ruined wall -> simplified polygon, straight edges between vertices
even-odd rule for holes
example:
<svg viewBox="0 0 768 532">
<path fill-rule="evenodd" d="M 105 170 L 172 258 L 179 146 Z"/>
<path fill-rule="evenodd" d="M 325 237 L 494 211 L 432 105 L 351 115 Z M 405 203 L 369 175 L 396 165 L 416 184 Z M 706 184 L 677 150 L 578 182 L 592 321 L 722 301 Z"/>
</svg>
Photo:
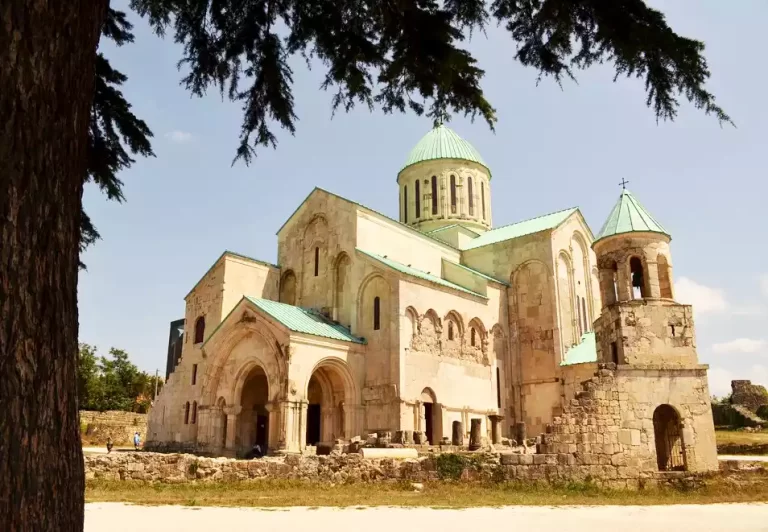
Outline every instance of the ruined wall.
<svg viewBox="0 0 768 532">
<path fill-rule="evenodd" d="M 733 380 L 731 383 L 732 390 L 731 403 L 735 405 L 743 405 L 753 412 L 757 412 L 757 410 L 760 406 L 768 404 L 768 392 L 764 386 L 760 385 L 754 385 L 748 380 Z"/>
<path fill-rule="evenodd" d="M 692 477 L 684 473 L 667 473 L 643 472 L 622 466 L 578 463 L 568 459 L 570 455 L 554 454 L 545 455 L 513 454 L 430 455 L 416 459 L 398 460 L 389 458 L 365 459 L 358 453 L 332 456 L 311 456 L 291 455 L 250 460 L 206 458 L 180 454 L 130 453 L 85 456 L 85 479 L 132 480 L 162 483 L 199 482 L 228 482 L 261 479 L 285 479 L 321 482 L 379 482 L 455 480 L 497 482 L 517 480 L 538 482 L 591 481 L 599 485 L 616 488 L 633 488 L 644 487 Z M 444 467 L 447 461 L 451 467 Z"/>
<path fill-rule="evenodd" d="M 115 445 L 128 445 L 133 443 L 133 434 L 138 431 L 142 441 L 145 441 L 147 433 L 147 414 L 119 411 L 109 411 L 103 412 L 82 410 L 80 414 L 80 423 L 81 437 L 84 443 L 104 445 L 110 436 Z"/>
</svg>

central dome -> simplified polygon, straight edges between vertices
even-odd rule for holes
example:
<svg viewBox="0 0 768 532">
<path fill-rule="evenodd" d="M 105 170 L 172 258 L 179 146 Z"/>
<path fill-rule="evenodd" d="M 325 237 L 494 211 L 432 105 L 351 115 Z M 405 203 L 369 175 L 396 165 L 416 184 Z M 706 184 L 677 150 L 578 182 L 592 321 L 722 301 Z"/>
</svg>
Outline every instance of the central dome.
<svg viewBox="0 0 768 532">
<path fill-rule="evenodd" d="M 402 168 L 401 172 L 410 166 L 425 161 L 440 159 L 456 159 L 474 162 L 486 168 L 490 178 L 490 171 L 477 150 L 469 143 L 445 125 L 441 124 L 430 131 L 421 139 L 411 151 L 405 164 Z"/>
</svg>

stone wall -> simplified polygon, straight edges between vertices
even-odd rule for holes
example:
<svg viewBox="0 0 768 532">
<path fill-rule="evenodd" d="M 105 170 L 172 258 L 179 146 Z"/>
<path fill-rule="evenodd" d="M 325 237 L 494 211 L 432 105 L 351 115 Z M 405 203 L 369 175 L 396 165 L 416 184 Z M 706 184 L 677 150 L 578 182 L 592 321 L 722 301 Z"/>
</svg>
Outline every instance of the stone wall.
<svg viewBox="0 0 768 532">
<path fill-rule="evenodd" d="M 96 444 L 105 444 L 109 436 L 115 445 L 125 445 L 132 444 L 134 432 L 138 431 L 143 442 L 145 441 L 147 432 L 147 414 L 143 414 L 121 411 L 108 411 L 104 412 L 92 411 L 80 411 L 81 438 L 85 443 Z"/>
<path fill-rule="evenodd" d="M 610 464 L 594 464 L 576 463 L 564 457 L 568 455 L 496 454 L 489 453 L 433 454 L 415 459 L 398 460 L 390 458 L 365 459 L 358 453 L 326 456 L 290 455 L 249 460 L 239 460 L 223 458 L 201 458 L 194 455 L 126 452 L 107 455 L 86 455 L 85 460 L 86 479 L 133 480 L 164 483 L 234 481 L 243 481 L 259 479 L 288 479 L 321 482 L 369 482 L 406 481 L 419 482 L 440 480 L 489 481 L 497 482 L 518 480 L 541 482 L 592 481 L 603 486 L 634 489 L 696 476 L 684 473 L 664 473 L 652 472 L 640 473 L 636 470 Z"/>
<path fill-rule="evenodd" d="M 731 403 L 734 405 L 742 405 L 755 413 L 760 406 L 768 404 L 768 392 L 764 386 L 758 385 L 754 385 L 748 380 L 734 380 L 730 383 L 732 388 Z"/>
</svg>

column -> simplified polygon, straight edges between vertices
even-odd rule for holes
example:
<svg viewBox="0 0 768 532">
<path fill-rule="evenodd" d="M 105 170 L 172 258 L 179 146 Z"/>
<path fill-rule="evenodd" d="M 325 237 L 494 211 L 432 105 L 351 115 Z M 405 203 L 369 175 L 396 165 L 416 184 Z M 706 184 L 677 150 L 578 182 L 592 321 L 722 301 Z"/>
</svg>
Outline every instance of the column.
<svg viewBox="0 0 768 532">
<path fill-rule="evenodd" d="M 493 444 L 501 444 L 501 423 L 505 416 L 497 415 L 490 415 L 489 417 L 491 424 L 491 438 Z"/>
<path fill-rule="evenodd" d="M 227 416 L 227 422 L 226 445 L 225 447 L 227 451 L 237 451 L 237 447 L 239 443 L 237 435 L 239 427 L 239 415 L 242 409 L 241 405 L 233 405 L 225 408 L 225 412 Z"/>
<path fill-rule="evenodd" d="M 459 421 L 453 421 L 452 426 L 452 445 L 457 446 L 464 446 L 464 431 L 462 423 Z"/>
<path fill-rule="evenodd" d="M 628 260 L 625 259 L 618 262 L 617 285 L 618 300 L 622 302 L 632 300 L 631 283 L 631 278 Z"/>
<path fill-rule="evenodd" d="M 471 422 L 469 448 L 470 452 L 481 448 L 481 441 L 482 435 L 481 431 L 482 421 L 480 418 L 472 418 Z"/>
<path fill-rule="evenodd" d="M 661 298 L 660 289 L 658 267 L 657 260 L 652 261 L 646 261 L 645 266 L 646 272 L 646 286 L 648 290 L 647 297 L 654 298 Z"/>
</svg>

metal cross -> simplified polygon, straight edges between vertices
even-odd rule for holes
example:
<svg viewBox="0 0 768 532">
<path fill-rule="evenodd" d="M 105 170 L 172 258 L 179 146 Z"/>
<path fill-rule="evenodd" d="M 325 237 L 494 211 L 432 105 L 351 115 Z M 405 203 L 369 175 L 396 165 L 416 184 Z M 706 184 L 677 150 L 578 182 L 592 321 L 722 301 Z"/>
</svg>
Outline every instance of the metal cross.
<svg viewBox="0 0 768 532">
<path fill-rule="evenodd" d="M 625 188 L 626 190 L 626 184 L 629 184 L 629 181 L 627 181 L 623 178 L 622 177 L 622 182 L 618 184 L 620 184 L 624 190 Z"/>
</svg>

